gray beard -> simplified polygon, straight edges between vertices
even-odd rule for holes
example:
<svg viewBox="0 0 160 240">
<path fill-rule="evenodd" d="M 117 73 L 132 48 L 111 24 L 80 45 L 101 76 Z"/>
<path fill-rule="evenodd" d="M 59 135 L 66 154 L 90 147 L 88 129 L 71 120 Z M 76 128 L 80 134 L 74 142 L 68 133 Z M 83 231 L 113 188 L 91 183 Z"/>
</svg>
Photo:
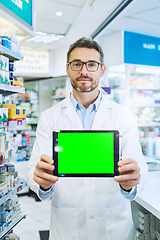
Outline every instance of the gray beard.
<svg viewBox="0 0 160 240">
<path fill-rule="evenodd" d="M 94 86 L 91 86 L 87 89 L 81 89 L 77 86 L 76 82 L 75 85 L 72 81 L 71 83 L 72 87 L 79 92 L 92 92 L 98 85 L 98 84 Z"/>
</svg>

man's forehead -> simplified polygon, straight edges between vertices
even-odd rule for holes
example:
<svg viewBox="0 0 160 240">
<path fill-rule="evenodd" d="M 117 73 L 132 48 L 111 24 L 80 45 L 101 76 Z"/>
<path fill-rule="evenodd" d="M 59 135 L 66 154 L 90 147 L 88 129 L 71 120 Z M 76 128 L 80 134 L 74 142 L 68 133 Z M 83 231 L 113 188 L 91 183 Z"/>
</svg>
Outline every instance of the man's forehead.
<svg viewBox="0 0 160 240">
<path fill-rule="evenodd" d="M 99 61 L 100 59 L 100 54 L 96 49 L 84 48 L 75 48 L 75 50 L 74 48 L 70 54 L 70 56 L 69 60 L 71 60 L 71 61 L 76 59 L 77 60 L 81 60 L 85 61 L 92 60 Z"/>
</svg>

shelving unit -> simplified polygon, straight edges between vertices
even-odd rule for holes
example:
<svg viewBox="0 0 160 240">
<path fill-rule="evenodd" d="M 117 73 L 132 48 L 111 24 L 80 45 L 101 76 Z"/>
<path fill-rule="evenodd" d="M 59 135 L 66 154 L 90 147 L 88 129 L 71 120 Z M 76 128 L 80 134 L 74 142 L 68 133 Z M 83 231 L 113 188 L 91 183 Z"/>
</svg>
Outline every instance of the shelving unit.
<svg viewBox="0 0 160 240">
<path fill-rule="evenodd" d="M 17 93 L 24 93 L 25 91 L 25 89 L 21 87 L 17 86 L 13 86 L 0 83 L 0 94 L 7 95 L 9 95 Z"/>
<path fill-rule="evenodd" d="M 26 217 L 26 215 L 25 214 L 18 211 L 17 211 L 16 215 L 8 225 L 9 226 L 5 226 L 4 231 L 0 231 L 0 239 L 4 239 L 4 238 L 20 221 Z M 0 94 L 4 95 L 5 96 L 17 93 L 24 93 L 25 91 L 25 89 L 21 87 L 17 86 L 14 86 L 3 84 L 0 83 Z M 23 188 L 25 184 L 19 183 L 16 186 L 7 193 L 0 198 L 0 205 L 1 205 L 7 201 L 7 200 L 12 199 L 12 196 L 18 194 L 19 191 Z M 12 52 L 12 51 L 0 45 L 0 55 L 3 55 L 7 57 L 11 60 L 17 61 L 23 59 L 23 58 L 20 54 Z M 26 125 L 26 120 L 20 120 L 12 121 L 1 122 L 0 124 L 0 128 L 5 128 L 19 126 Z M 13 156 L 13 157 L 7 159 L 6 158 L 4 163 L 12 161 L 12 162 L 15 161 L 26 154 L 25 152 L 21 152 L 18 154 Z"/>
<path fill-rule="evenodd" d="M 18 61 L 19 60 L 23 60 L 23 57 L 18 53 L 16 53 L 5 47 L 1 45 L 0 46 L 0 54 L 5 56 L 9 58 L 11 60 Z"/>
<path fill-rule="evenodd" d="M 18 214 L 15 218 L 14 221 L 13 221 L 8 225 L 10 226 L 7 226 L 5 231 L 2 233 L 0 233 L 0 239 L 4 239 L 5 236 L 16 226 L 19 222 L 25 218 L 26 218 L 26 215 L 23 213 Z"/>
<path fill-rule="evenodd" d="M 111 98 L 117 102 L 129 108 L 137 118 L 137 123 L 140 135 L 140 139 L 142 146 L 143 151 L 145 148 L 144 154 L 147 154 L 147 149 L 149 149 L 149 143 L 147 139 L 148 137 L 159 138 L 160 134 L 160 75 L 156 73 L 156 74 L 151 73 L 139 72 L 137 70 L 137 65 L 126 65 L 128 64 L 115 67 L 117 66 L 110 67 L 108 71 L 108 83 L 111 88 Z M 156 151 L 155 145 L 153 143 L 153 151 Z M 160 155 L 158 158 L 155 154 L 155 159 L 160 159 Z"/>
</svg>

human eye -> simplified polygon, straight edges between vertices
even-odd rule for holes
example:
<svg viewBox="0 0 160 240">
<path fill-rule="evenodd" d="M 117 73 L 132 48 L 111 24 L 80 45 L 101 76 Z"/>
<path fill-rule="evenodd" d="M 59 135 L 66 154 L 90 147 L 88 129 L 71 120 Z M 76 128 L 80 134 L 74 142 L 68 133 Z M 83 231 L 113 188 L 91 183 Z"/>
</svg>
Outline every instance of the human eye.
<svg viewBox="0 0 160 240">
<path fill-rule="evenodd" d="M 77 68 L 81 66 L 81 62 L 77 61 L 73 61 L 75 62 L 72 62 L 72 66 Z"/>
<path fill-rule="evenodd" d="M 89 62 L 87 63 L 89 68 L 96 68 L 97 67 L 97 63 L 95 62 Z"/>
</svg>

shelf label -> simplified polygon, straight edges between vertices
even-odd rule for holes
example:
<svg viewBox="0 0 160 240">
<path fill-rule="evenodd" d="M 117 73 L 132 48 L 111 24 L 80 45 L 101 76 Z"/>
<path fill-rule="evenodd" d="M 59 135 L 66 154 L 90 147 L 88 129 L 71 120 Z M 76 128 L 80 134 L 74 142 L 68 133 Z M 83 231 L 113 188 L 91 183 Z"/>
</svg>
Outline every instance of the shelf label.
<svg viewBox="0 0 160 240">
<path fill-rule="evenodd" d="M 124 63 L 133 64 L 143 65 L 154 66 L 160 66 L 160 38 L 146 35 L 142 34 L 124 31 Z"/>
<path fill-rule="evenodd" d="M 21 19 L 26 23 L 32 27 L 32 0 L 6 0 L 8 1 L 4 0 L 0 0 L 0 3 L 10 11 Z"/>
</svg>

